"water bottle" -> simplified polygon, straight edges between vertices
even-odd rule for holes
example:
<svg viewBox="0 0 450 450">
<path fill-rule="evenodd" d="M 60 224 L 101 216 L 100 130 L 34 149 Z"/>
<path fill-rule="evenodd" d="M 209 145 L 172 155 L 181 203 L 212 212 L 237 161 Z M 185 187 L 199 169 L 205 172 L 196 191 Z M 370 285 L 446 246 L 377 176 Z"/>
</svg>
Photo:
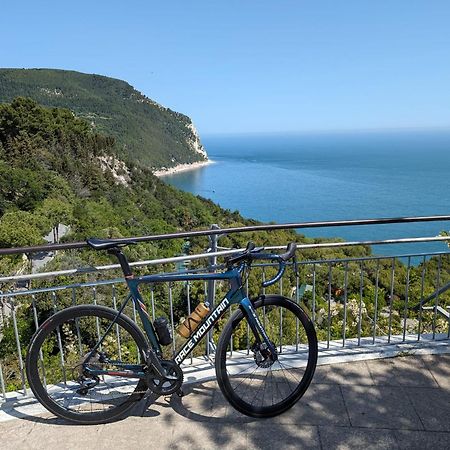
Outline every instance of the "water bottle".
<svg viewBox="0 0 450 450">
<path fill-rule="evenodd" d="M 177 331 L 182 337 L 187 338 L 193 333 L 200 323 L 205 316 L 209 313 L 209 309 L 208 305 L 204 303 L 200 303 L 184 321 L 178 328 Z"/>
</svg>

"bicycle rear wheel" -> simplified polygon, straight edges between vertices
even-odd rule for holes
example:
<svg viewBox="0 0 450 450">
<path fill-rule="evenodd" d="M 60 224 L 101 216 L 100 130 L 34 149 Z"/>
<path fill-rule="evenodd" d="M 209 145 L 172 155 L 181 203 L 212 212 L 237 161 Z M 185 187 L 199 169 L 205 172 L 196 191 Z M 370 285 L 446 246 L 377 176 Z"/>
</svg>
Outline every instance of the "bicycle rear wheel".
<svg viewBox="0 0 450 450">
<path fill-rule="evenodd" d="M 114 375 L 114 371 L 126 370 L 132 366 L 144 370 L 147 342 L 141 331 L 128 317 L 121 315 L 106 336 L 101 346 L 86 365 L 86 359 L 95 345 L 105 333 L 118 312 L 104 306 L 81 305 L 65 309 L 57 313 L 44 322 L 32 338 L 26 358 L 26 369 L 28 381 L 35 396 L 49 411 L 58 416 L 80 424 L 104 423 L 117 419 L 126 413 L 146 393 L 147 387 L 145 380 Z M 107 375 L 93 376 L 86 373 L 86 366 L 94 370 L 111 370 Z"/>
<path fill-rule="evenodd" d="M 216 375 L 221 391 L 233 407 L 244 414 L 255 417 L 271 417 L 282 413 L 294 405 L 304 393 L 312 380 L 317 360 L 317 339 L 312 322 L 299 306 L 287 298 L 275 295 L 261 297 L 253 303 L 255 311 L 269 338 L 276 348 L 276 358 L 271 357 L 263 346 L 256 344 L 255 340 L 242 311 L 238 309 L 232 316 L 223 330 L 219 340 L 216 355 Z"/>
</svg>

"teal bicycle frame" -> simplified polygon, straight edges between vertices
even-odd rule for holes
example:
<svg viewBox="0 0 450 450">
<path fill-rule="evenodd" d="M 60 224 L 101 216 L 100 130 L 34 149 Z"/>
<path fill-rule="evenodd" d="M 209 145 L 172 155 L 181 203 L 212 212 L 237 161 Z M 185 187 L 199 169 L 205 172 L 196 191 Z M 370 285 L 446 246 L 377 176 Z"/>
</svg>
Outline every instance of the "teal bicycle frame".
<svg viewBox="0 0 450 450">
<path fill-rule="evenodd" d="M 231 305 L 236 304 L 240 306 L 254 335 L 256 343 L 264 342 L 275 356 L 276 352 L 273 344 L 268 337 L 253 308 L 252 303 L 245 293 L 242 284 L 241 274 L 245 267 L 245 263 L 236 268 L 232 268 L 220 273 L 166 273 L 140 276 L 136 277 L 132 274 L 128 262 L 120 249 L 116 248 L 111 252 L 117 256 L 123 270 L 130 293 L 120 307 L 116 317 L 109 325 L 104 334 L 91 351 L 92 357 L 102 343 L 105 337 L 111 330 L 130 299 L 132 300 L 141 320 L 150 345 L 148 358 L 153 369 L 162 376 L 166 375 L 159 362 L 162 355 L 162 350 L 139 288 L 140 284 L 146 284 L 183 281 L 229 280 L 230 288 L 226 295 L 218 304 L 204 319 L 173 358 L 176 364 L 180 365 L 188 355 L 198 344 Z M 87 368 L 92 375 L 111 375 L 135 378 L 146 378 L 141 365 L 121 365 L 121 371 L 104 370 L 95 368 Z M 278 277 L 270 282 L 277 282 Z M 109 361 L 113 366 L 116 361 Z"/>
</svg>

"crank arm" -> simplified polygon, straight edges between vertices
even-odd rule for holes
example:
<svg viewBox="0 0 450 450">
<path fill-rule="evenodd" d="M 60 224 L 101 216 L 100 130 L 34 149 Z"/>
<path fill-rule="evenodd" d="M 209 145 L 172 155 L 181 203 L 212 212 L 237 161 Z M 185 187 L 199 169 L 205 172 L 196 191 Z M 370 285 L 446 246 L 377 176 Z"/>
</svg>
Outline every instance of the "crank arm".
<svg viewBox="0 0 450 450">
<path fill-rule="evenodd" d="M 175 379 L 172 377 L 167 375 L 166 371 L 162 365 L 159 359 L 155 353 L 151 348 L 148 353 L 148 358 L 147 363 L 148 367 L 154 371 L 157 377 L 161 379 L 170 380 Z"/>
</svg>

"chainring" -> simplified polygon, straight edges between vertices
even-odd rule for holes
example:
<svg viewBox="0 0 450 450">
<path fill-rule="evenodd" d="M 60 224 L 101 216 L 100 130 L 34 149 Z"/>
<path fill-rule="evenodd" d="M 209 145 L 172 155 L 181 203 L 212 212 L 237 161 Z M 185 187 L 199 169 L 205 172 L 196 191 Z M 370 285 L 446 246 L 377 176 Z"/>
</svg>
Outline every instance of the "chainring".
<svg viewBox="0 0 450 450">
<path fill-rule="evenodd" d="M 174 361 L 170 360 L 161 360 L 161 364 L 164 368 L 169 376 L 177 377 L 175 380 L 171 380 L 163 379 L 157 376 L 153 373 L 149 373 L 147 380 L 148 386 L 151 391 L 156 394 L 163 395 L 169 395 L 180 390 L 183 382 L 183 373 L 181 369 Z"/>
</svg>

